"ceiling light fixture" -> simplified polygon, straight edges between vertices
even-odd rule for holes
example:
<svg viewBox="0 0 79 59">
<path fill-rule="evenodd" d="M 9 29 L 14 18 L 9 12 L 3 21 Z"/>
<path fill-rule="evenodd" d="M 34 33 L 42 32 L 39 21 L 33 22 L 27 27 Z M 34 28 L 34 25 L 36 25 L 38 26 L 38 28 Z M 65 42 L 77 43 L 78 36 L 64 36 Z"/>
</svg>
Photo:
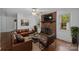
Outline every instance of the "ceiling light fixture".
<svg viewBox="0 0 79 59">
<path fill-rule="evenodd" d="M 37 13 L 37 9 L 36 8 L 32 8 L 32 15 L 36 15 Z"/>
</svg>

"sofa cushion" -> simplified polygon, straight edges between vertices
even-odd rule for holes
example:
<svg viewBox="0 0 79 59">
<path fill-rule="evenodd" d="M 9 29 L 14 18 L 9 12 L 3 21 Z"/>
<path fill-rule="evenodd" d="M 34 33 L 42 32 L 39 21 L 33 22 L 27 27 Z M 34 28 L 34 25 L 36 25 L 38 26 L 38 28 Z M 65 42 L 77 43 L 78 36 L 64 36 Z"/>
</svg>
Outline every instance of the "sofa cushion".
<svg viewBox="0 0 79 59">
<path fill-rule="evenodd" d="M 24 40 L 24 37 L 19 34 L 15 33 L 17 32 L 12 32 L 12 43 L 15 44 L 21 42 L 25 41 Z"/>
<path fill-rule="evenodd" d="M 19 35 L 21 34 L 17 34 L 16 37 L 17 42 L 25 41 L 24 40 L 23 36 Z"/>
<path fill-rule="evenodd" d="M 19 34 L 23 36 L 27 36 L 29 33 L 29 29 L 19 29 L 15 32 L 17 32 L 17 34 Z"/>
</svg>

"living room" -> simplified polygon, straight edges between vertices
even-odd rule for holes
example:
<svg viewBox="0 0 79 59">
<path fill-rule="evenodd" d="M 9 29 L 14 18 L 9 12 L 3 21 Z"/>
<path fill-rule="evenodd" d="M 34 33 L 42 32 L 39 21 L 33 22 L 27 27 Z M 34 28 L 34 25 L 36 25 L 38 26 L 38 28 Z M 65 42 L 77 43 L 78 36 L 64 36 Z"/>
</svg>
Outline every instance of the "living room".
<svg viewBox="0 0 79 59">
<path fill-rule="evenodd" d="M 71 41 L 75 41 L 76 40 L 72 40 L 72 39 L 71 27 L 79 27 L 78 19 L 79 17 L 78 18 L 79 13 L 79 9 L 77 8 L 0 8 L 0 48 L 1 46 L 0 50 L 3 51 L 77 51 L 78 49 L 78 41 L 77 39 L 79 39 L 79 38 L 77 38 L 76 38 L 77 41 L 75 43 Z M 18 37 L 23 38 L 19 40 L 19 39 L 17 40 Z M 66 20 L 65 22 L 62 20 Z"/>
</svg>

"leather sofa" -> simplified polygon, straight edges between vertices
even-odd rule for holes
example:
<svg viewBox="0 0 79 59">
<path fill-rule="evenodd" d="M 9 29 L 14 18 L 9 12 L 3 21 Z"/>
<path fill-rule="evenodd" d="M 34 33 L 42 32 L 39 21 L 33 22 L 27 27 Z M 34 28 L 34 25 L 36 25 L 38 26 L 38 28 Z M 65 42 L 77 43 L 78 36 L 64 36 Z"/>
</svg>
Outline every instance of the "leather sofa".
<svg viewBox="0 0 79 59">
<path fill-rule="evenodd" d="M 29 29 L 19 29 L 15 32 L 17 32 L 17 34 L 19 34 L 23 36 L 24 38 L 24 36 L 28 36 L 29 34 Z"/>
<path fill-rule="evenodd" d="M 39 41 L 44 47 L 45 48 L 47 48 L 50 44 L 54 42 L 56 38 L 54 33 L 50 35 L 47 35 L 41 34 L 41 37 Z"/>
<path fill-rule="evenodd" d="M 35 31 L 33 28 L 32 30 L 26 29 L 19 29 L 15 32 L 17 32 L 17 34 L 19 34 L 23 36 L 24 37 L 29 35 L 30 34 L 34 33 Z"/>
</svg>

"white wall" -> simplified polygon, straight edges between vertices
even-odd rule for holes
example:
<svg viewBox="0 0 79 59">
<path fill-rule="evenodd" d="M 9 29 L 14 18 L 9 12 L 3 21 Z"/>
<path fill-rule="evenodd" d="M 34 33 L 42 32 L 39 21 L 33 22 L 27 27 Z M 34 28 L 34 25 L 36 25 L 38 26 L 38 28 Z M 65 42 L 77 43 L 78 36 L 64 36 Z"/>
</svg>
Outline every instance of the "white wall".
<svg viewBox="0 0 79 59">
<path fill-rule="evenodd" d="M 79 28 L 79 22 L 78 24 L 79 20 L 79 9 L 61 9 L 57 10 L 57 38 L 70 42 L 72 42 L 71 34 L 70 27 L 73 26 L 78 26 Z M 71 15 L 69 25 L 70 25 L 69 28 L 69 30 L 61 30 L 60 27 L 61 22 L 60 17 L 61 14 L 65 14 L 63 13 L 70 13 L 70 17 Z"/>
<path fill-rule="evenodd" d="M 30 28 L 27 26 L 21 26 L 21 19 L 28 19 L 21 14 L 17 14 L 17 29 L 21 29 Z"/>
<path fill-rule="evenodd" d="M 0 32 L 8 32 L 12 31 L 16 29 L 14 21 L 15 18 L 7 16 L 0 16 Z"/>
<path fill-rule="evenodd" d="M 0 17 L 0 33 L 1 31 L 1 15 Z"/>
<path fill-rule="evenodd" d="M 0 33 L 1 31 L 1 16 L 0 18 Z M 1 32 L 0 34 L 0 49 L 1 47 Z"/>
<path fill-rule="evenodd" d="M 37 32 L 40 33 L 41 31 L 41 15 L 38 15 L 36 16 L 35 17 L 37 29 Z"/>
<path fill-rule="evenodd" d="M 30 30 L 37 24 L 36 20 L 38 20 L 34 17 L 36 16 L 30 16 L 29 19 L 29 30 Z"/>
</svg>

